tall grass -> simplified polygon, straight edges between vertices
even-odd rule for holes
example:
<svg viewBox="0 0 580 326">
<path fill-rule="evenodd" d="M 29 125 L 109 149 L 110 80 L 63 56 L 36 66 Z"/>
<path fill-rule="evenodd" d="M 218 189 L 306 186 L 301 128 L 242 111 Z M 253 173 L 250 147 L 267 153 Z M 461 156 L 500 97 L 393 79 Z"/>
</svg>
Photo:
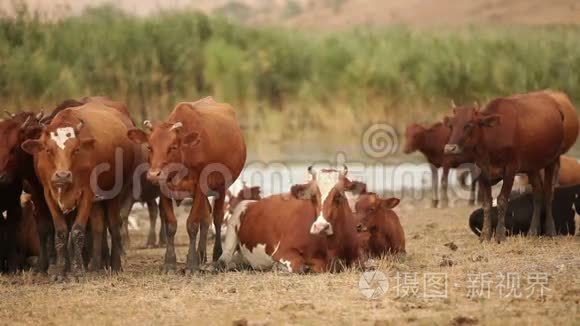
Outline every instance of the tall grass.
<svg viewBox="0 0 580 326">
<path fill-rule="evenodd" d="M 580 104 L 580 27 L 503 27 L 469 28 L 459 31 L 442 30 L 432 31 L 396 27 L 377 30 L 357 29 L 347 32 L 320 35 L 271 27 L 251 28 L 195 13 L 166 13 L 147 18 L 139 18 L 123 14 L 110 8 L 101 8 L 55 22 L 45 22 L 27 14 L 0 18 L 0 105 L 9 108 L 48 107 L 65 98 L 101 94 L 127 101 L 137 118 L 162 118 L 177 101 L 194 99 L 211 94 L 238 107 L 246 123 L 257 128 L 274 123 L 298 130 L 310 127 L 331 128 L 324 120 L 330 115 L 345 114 L 351 124 L 387 116 L 394 119 L 406 120 L 418 118 L 408 108 L 442 109 L 453 98 L 456 102 L 482 100 L 495 96 L 543 88 L 563 89 Z"/>
</svg>

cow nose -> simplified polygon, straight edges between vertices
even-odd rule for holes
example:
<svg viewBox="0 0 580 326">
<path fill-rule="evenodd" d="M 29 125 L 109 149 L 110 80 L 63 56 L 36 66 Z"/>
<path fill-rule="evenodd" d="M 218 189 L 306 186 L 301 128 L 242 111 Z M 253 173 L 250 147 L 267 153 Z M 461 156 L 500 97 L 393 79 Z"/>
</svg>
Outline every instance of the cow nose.
<svg viewBox="0 0 580 326">
<path fill-rule="evenodd" d="M 157 185 L 161 176 L 161 171 L 158 169 L 150 169 L 147 174 L 147 179 L 151 182 Z"/>
<path fill-rule="evenodd" d="M 66 185 L 72 183 L 72 172 L 70 171 L 65 170 L 63 171 L 56 171 L 53 176 L 52 179 L 53 184 L 60 186 Z"/>
<path fill-rule="evenodd" d="M 361 223 L 360 222 L 357 226 L 357 232 L 363 232 L 367 231 L 367 228 Z"/>
<path fill-rule="evenodd" d="M 312 225 L 310 231 L 311 234 L 316 234 L 327 233 L 325 234 L 330 235 L 334 232 L 332 232 L 331 224 L 319 217 Z"/>
<path fill-rule="evenodd" d="M 444 148 L 444 153 L 447 154 L 460 154 L 462 151 L 460 146 L 455 144 L 446 144 Z"/>
</svg>

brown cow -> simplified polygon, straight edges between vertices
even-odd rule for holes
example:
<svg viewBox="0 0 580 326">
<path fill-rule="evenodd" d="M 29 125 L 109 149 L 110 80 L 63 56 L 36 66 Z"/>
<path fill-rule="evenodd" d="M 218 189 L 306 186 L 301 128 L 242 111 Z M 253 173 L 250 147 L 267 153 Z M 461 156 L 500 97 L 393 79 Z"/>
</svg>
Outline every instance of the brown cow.
<svg viewBox="0 0 580 326">
<path fill-rule="evenodd" d="M 91 262 L 91 269 L 100 269 L 102 265 L 101 239 L 104 227 L 102 217 L 93 201 L 102 200 L 106 208 L 106 216 L 112 240 L 111 257 L 111 267 L 115 272 L 121 269 L 121 246 L 119 212 L 122 193 L 126 191 L 135 167 L 134 156 L 138 149 L 127 137 L 128 130 L 133 127 L 133 123 L 126 113 L 98 102 L 90 102 L 79 107 L 69 108 L 59 112 L 43 130 L 39 140 L 28 140 L 21 145 L 23 149 L 34 156 L 36 172 L 44 187 L 46 201 L 51 213 L 56 232 L 57 261 L 56 266 L 57 279 L 64 278 L 67 258 L 70 259 L 73 273 L 78 275 L 84 273 L 82 251 L 85 240 L 85 232 L 91 211 L 95 211 L 94 218 L 90 218 L 93 243 L 93 254 Z M 66 215 L 76 209 L 76 213 L 71 231 L 72 253 L 67 252 L 69 230 Z"/>
<path fill-rule="evenodd" d="M 405 239 L 404 232 L 397 215 L 392 209 L 398 205 L 400 201 L 398 198 L 380 198 L 376 193 L 368 193 L 360 196 L 355 206 L 357 217 L 360 222 L 357 228 L 359 232 L 359 237 L 364 238 L 364 247 L 368 248 L 366 253 L 371 257 L 381 257 L 388 254 L 405 253 Z"/>
<path fill-rule="evenodd" d="M 441 177 L 441 207 L 444 208 L 448 206 L 448 176 L 450 168 L 457 168 L 468 163 L 473 163 L 473 158 L 470 154 L 448 155 L 444 155 L 444 148 L 451 134 L 451 130 L 440 121 L 428 127 L 424 127 L 418 124 L 411 124 L 406 128 L 405 137 L 405 146 L 403 150 L 404 154 L 409 154 L 415 151 L 421 152 L 426 158 L 430 165 L 432 178 L 432 198 L 431 207 L 437 207 L 439 201 L 438 190 L 438 169 L 442 167 L 443 169 Z M 476 182 L 472 181 L 469 205 L 475 204 L 475 196 Z M 472 170 L 472 176 L 474 175 Z"/>
<path fill-rule="evenodd" d="M 189 251 L 187 256 L 186 273 L 198 271 L 200 258 L 204 260 L 208 226 L 205 215 L 210 210 L 206 195 L 217 195 L 212 213 L 216 234 L 216 238 L 220 238 L 225 196 L 226 191 L 239 175 L 246 161 L 246 146 L 233 108 L 229 104 L 215 102 L 212 98 L 205 98 L 193 103 L 179 103 L 165 122 L 154 125 L 148 124 L 151 130 L 150 135 L 139 129 L 130 130 L 128 136 L 137 143 L 147 143 L 150 149 L 148 178 L 152 181 L 160 183 L 162 188 L 161 206 L 166 216 L 167 243 L 164 267 L 166 271 L 176 270 L 174 239 L 177 223 L 170 198 L 181 199 L 185 196 L 193 196 L 193 205 L 187 221 L 187 228 L 190 239 Z M 217 260 L 222 253 L 221 241 L 215 241 L 213 259 Z M 200 229 L 199 253 L 196 249 L 197 234 Z"/>
<path fill-rule="evenodd" d="M 503 178 L 503 184 L 498 200 L 498 222 L 495 234 L 498 243 L 506 239 L 505 218 L 508 200 L 516 173 L 526 173 L 531 178 L 534 192 L 534 212 L 529 235 L 539 235 L 540 214 L 542 207 L 542 184 L 539 173 L 543 168 L 545 173 L 543 189 L 544 203 L 545 207 L 552 207 L 554 177 L 557 172 L 558 159 L 563 147 L 564 135 L 563 115 L 559 104 L 552 96 L 536 94 L 528 96 L 498 98 L 491 101 L 481 111 L 476 107 L 454 108 L 454 117 L 447 120 L 452 129 L 452 134 L 444 152 L 449 154 L 470 153 L 474 155 L 476 164 L 483 170 L 479 178 L 479 183 L 484 195 L 484 224 L 481 236 L 481 240 L 491 240 L 491 221 L 490 214 L 492 205 L 491 186 Z M 545 222 L 546 235 L 555 235 L 554 218 L 548 209 Z"/>
<path fill-rule="evenodd" d="M 218 262 L 229 267 L 238 246 L 241 257 L 255 269 L 269 269 L 275 264 L 280 264 L 291 272 L 322 272 L 331 268 L 338 260 L 349 266 L 360 264 L 360 253 L 356 230 L 356 222 L 344 192 L 349 191 L 356 193 L 367 187 L 363 184 L 350 181 L 346 176 L 346 171 L 339 171 L 332 169 L 325 169 L 317 173 L 309 167 L 312 178 L 307 184 L 293 185 L 290 194 L 276 195 L 257 201 L 244 201 L 237 206 L 228 224 L 224 252 Z"/>
</svg>

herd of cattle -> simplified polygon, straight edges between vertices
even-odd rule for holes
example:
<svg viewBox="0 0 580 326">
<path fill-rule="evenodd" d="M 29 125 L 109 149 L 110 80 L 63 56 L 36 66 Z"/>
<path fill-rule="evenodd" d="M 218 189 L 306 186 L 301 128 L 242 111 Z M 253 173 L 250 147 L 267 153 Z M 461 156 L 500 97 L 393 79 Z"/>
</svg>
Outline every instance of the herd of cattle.
<svg viewBox="0 0 580 326">
<path fill-rule="evenodd" d="M 79 276 L 87 270 L 98 271 L 105 268 L 120 272 L 124 245 L 128 245 L 128 216 L 135 201 L 147 203 L 151 224 L 146 246 L 157 246 L 155 227 L 158 214 L 162 223 L 157 244 L 165 246 L 164 271 L 176 271 L 175 237 L 177 226 L 174 204 L 191 197 L 192 206 L 186 222 L 189 244 L 185 273 L 197 272 L 207 260 L 206 245 L 211 222 L 216 238 L 213 250 L 213 267 L 228 269 L 244 264 L 262 270 L 277 266 L 291 272 L 315 272 L 334 271 L 351 266 L 363 266 L 368 258 L 405 253 L 405 235 L 394 209 L 400 203 L 398 198 L 385 198 L 368 191 L 365 183 L 348 179 L 348 167 L 316 170 L 310 166 L 307 180 L 293 186 L 285 193 L 262 198 L 259 187 L 245 187 L 235 195 L 228 190 L 241 173 L 246 161 L 246 146 L 233 107 L 207 98 L 189 103 L 179 103 L 165 120 L 155 124 L 145 121 L 143 129 L 137 128 L 124 104 L 101 96 L 65 101 L 46 116 L 29 112 L 10 113 L 0 124 L 0 247 L 0 272 L 12 272 L 27 267 L 27 257 L 37 257 L 33 267 L 40 273 L 48 272 L 58 281 L 68 274 Z M 441 206 L 448 205 L 447 184 L 449 169 L 474 162 L 471 199 L 475 201 L 475 183 L 479 185 L 483 208 L 475 211 L 470 218 L 470 228 L 484 240 L 491 240 L 492 234 L 499 243 L 509 234 L 548 235 L 575 234 L 574 219 L 580 197 L 580 164 L 574 159 L 562 155 L 574 144 L 578 135 L 578 116 L 566 94 L 550 91 L 540 91 L 494 99 L 481 108 L 477 105 L 453 108 L 453 116 L 428 128 L 415 124 L 407 127 L 405 152 L 422 151 L 433 168 L 433 205 L 438 206 L 438 168 L 443 166 Z M 533 192 L 509 198 L 517 174 L 527 174 Z M 491 187 L 502 179 L 503 183 L 496 207 L 492 204 Z M 215 198 L 212 206 L 207 197 Z"/>
</svg>

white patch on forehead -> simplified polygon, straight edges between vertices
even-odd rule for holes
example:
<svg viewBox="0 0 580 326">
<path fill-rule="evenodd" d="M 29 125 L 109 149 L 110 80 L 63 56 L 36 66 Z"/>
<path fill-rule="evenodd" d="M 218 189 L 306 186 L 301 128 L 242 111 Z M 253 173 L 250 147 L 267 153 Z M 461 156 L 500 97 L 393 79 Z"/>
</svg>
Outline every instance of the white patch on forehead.
<svg viewBox="0 0 580 326">
<path fill-rule="evenodd" d="M 274 261 L 271 256 L 266 253 L 266 244 L 258 244 L 251 250 L 247 248 L 244 244 L 240 244 L 240 250 L 242 255 L 254 269 L 262 270 L 266 269 L 270 269 L 274 263 Z"/>
<path fill-rule="evenodd" d="M 316 181 L 321 194 L 321 206 L 328 196 L 330 192 L 338 182 L 340 176 L 340 172 L 336 171 L 329 171 L 327 172 L 318 172 L 316 175 Z"/>
<path fill-rule="evenodd" d="M 55 142 L 60 149 L 64 150 L 65 148 L 65 144 L 68 139 L 75 138 L 75 132 L 73 128 L 71 127 L 63 127 L 57 129 L 53 132 L 50 133 L 50 135 L 51 139 Z"/>
</svg>

